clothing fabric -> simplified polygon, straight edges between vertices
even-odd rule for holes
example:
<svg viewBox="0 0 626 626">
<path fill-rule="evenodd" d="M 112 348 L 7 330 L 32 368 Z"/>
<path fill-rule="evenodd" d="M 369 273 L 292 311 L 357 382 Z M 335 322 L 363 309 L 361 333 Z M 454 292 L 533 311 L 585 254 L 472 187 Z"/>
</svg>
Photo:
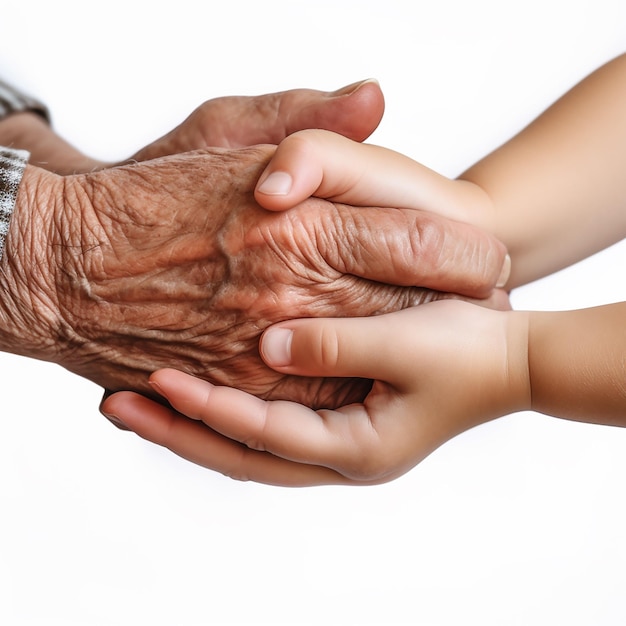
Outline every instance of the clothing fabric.
<svg viewBox="0 0 626 626">
<path fill-rule="evenodd" d="M 0 146 L 0 259 L 4 253 L 5 243 L 21 180 L 30 155 L 27 151 Z M 47 107 L 37 100 L 5 82 L 0 79 L 0 120 L 16 113 L 25 112 L 33 112 L 43 117 L 49 123 L 50 117 Z"/>
<path fill-rule="evenodd" d="M 5 242 L 8 232 L 12 213 L 14 209 L 18 191 L 28 159 L 30 155 L 27 151 L 1 147 L 0 145 L 0 260 L 4 252 Z"/>
<path fill-rule="evenodd" d="M 41 115 L 46 121 L 50 122 L 50 115 L 46 106 L 36 99 L 22 92 L 0 79 L 0 120 L 14 113 L 29 111 Z"/>
</svg>

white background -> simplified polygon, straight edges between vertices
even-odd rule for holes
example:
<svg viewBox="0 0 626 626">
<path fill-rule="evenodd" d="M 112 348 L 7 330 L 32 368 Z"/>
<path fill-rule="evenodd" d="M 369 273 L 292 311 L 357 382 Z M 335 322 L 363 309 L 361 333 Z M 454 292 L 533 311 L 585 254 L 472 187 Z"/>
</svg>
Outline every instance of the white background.
<svg viewBox="0 0 626 626">
<path fill-rule="evenodd" d="M 197 468 L 111 425 L 98 414 L 99 388 L 56 367 L 2 354 L 0 461 L 0 624 L 49 626 L 259 624 L 479 626 L 540 625 L 623 625 L 626 621 L 626 506 L 626 431 L 561 421 L 530 413 L 518 414 L 474 430 L 448 443 L 402 479 L 376 488 L 323 488 L 292 490 L 238 483 Z M 428 1 L 364 0 L 177 2 L 4 1 L 0 14 L 0 74 L 47 101 L 58 131 L 84 150 L 100 158 L 122 159 L 171 128 L 204 100 L 221 95 L 265 93 L 299 86 L 330 90 L 366 77 L 378 77 L 388 99 L 385 119 L 371 141 L 397 149 L 452 177 L 517 131 L 579 79 L 626 48 L 626 4 L 621 0 Z M 515 292 L 514 303 L 519 308 L 571 308 L 626 299 L 623 275 L 626 250 L 623 243 L 575 267 Z"/>
</svg>

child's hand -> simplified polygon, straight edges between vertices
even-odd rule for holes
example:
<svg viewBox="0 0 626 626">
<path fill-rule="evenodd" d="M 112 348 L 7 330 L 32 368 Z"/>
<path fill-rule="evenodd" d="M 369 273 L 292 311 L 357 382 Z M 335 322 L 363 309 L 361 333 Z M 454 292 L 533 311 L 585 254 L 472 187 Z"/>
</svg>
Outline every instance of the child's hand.
<svg viewBox="0 0 626 626">
<path fill-rule="evenodd" d="M 499 312 L 457 301 L 442 301 L 378 317 L 349 319 L 301 319 L 278 324 L 265 331 L 261 345 L 262 358 L 277 371 L 291 374 L 370 378 L 376 381 L 364 402 L 339 409 L 314 411 L 293 402 L 265 401 L 232 388 L 218 387 L 174 370 L 161 370 L 152 375 L 152 384 L 177 410 L 194 422 L 146 399 L 130 394 L 119 394 L 108 400 L 107 411 L 146 439 L 164 445 L 185 458 L 235 478 L 292 486 L 330 483 L 367 484 L 386 482 L 406 472 L 444 442 L 481 422 L 529 407 L 527 364 L 527 318 L 525 313 Z"/>
<path fill-rule="evenodd" d="M 271 210 L 284 210 L 295 206 L 310 196 L 314 196 L 356 206 L 377 206 L 427 210 L 453 219 L 489 229 L 491 225 L 491 203 L 483 190 L 470 182 L 448 179 L 399 153 L 377 146 L 355 142 L 332 132 L 321 130 L 305 130 L 290 135 L 278 146 L 272 159 L 261 176 L 255 190 L 255 199 L 265 208 Z"/>
<path fill-rule="evenodd" d="M 394 208 L 430 212 L 455 221 L 447 223 L 465 222 L 488 232 L 493 230 L 493 209 L 490 199 L 482 189 L 470 182 L 446 178 L 401 154 L 378 146 L 359 143 L 332 132 L 323 130 L 304 130 L 292 134 L 279 144 L 271 160 L 260 177 L 255 189 L 255 198 L 260 205 L 269 210 L 282 211 L 296 206 L 308 198 L 314 196 L 353 206 Z M 495 287 L 500 288 L 506 287 L 511 271 L 511 259 L 507 253 Z M 440 268 L 444 274 L 448 274 L 449 260 L 444 254 L 440 256 Z M 390 254 L 389 270 L 393 273 L 393 255 Z M 467 283 L 458 291 L 467 296 Z M 427 241 L 428 231 L 419 235 Z"/>
</svg>

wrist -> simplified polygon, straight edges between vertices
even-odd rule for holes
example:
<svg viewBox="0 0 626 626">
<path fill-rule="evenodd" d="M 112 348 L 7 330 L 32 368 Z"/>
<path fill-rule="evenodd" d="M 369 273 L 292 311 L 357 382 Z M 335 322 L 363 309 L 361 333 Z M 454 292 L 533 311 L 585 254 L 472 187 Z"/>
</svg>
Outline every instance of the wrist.
<svg viewBox="0 0 626 626">
<path fill-rule="evenodd" d="M 507 355 L 505 367 L 507 388 L 506 395 L 508 405 L 505 413 L 510 413 L 532 409 L 532 394 L 529 359 L 530 312 L 524 311 L 505 311 L 500 314 L 506 316 Z"/>
<path fill-rule="evenodd" d="M 497 237 L 497 233 L 496 214 L 493 202 L 488 193 L 477 183 L 467 178 L 459 178 L 450 180 L 453 189 L 451 201 L 448 202 L 453 202 L 453 206 L 457 207 L 458 215 L 455 219 L 469 223 L 484 230 Z"/>
<path fill-rule="evenodd" d="M 57 339 L 59 324 L 58 307 L 55 302 L 53 246 L 54 239 L 51 235 L 55 222 L 54 216 L 61 199 L 61 178 L 32 166 L 27 166 L 20 184 L 15 206 L 6 237 L 4 253 L 0 263 L 0 350 L 46 360 L 53 360 L 52 353 L 58 349 Z"/>
<path fill-rule="evenodd" d="M 581 421 L 624 426 L 626 422 L 626 385 L 624 381 L 624 355 L 626 351 L 626 340 L 623 330 L 623 321 L 626 314 L 626 302 L 620 302 L 607 305 L 567 311 L 543 311 L 530 313 L 529 342 L 529 362 L 532 387 L 533 410 L 546 414 Z"/>
</svg>

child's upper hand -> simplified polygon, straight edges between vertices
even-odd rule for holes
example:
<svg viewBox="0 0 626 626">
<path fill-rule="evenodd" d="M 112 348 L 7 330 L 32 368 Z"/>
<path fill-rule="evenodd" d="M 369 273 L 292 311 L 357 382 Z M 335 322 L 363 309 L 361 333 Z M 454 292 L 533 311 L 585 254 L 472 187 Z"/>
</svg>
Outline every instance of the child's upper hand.
<svg viewBox="0 0 626 626">
<path fill-rule="evenodd" d="M 370 484 L 386 482 L 408 471 L 445 441 L 483 421 L 528 407 L 525 314 L 497 312 L 458 301 L 442 301 L 378 317 L 349 319 L 303 319 L 281 323 L 265 331 L 260 350 L 267 364 L 287 374 L 370 378 L 376 381 L 364 402 L 332 410 L 315 411 L 289 401 L 265 401 L 232 388 L 218 387 L 174 370 L 161 370 L 152 375 L 152 384 L 180 414 L 138 396 L 118 394 L 108 400 L 106 410 L 143 437 L 166 447 L 190 460 L 233 477 L 281 485 L 342 484 Z"/>
<path fill-rule="evenodd" d="M 310 196 L 314 196 L 356 206 L 376 206 L 426 210 L 457 220 L 488 228 L 490 224 L 490 203 L 484 191 L 471 183 L 449 179 L 429 169 L 406 156 L 388 149 L 373 145 L 359 143 L 329 131 L 319 130 L 305 130 L 294 133 L 281 142 L 272 159 L 259 179 L 255 191 L 255 199 L 266 209 L 279 211 L 295 206 Z"/>
</svg>

